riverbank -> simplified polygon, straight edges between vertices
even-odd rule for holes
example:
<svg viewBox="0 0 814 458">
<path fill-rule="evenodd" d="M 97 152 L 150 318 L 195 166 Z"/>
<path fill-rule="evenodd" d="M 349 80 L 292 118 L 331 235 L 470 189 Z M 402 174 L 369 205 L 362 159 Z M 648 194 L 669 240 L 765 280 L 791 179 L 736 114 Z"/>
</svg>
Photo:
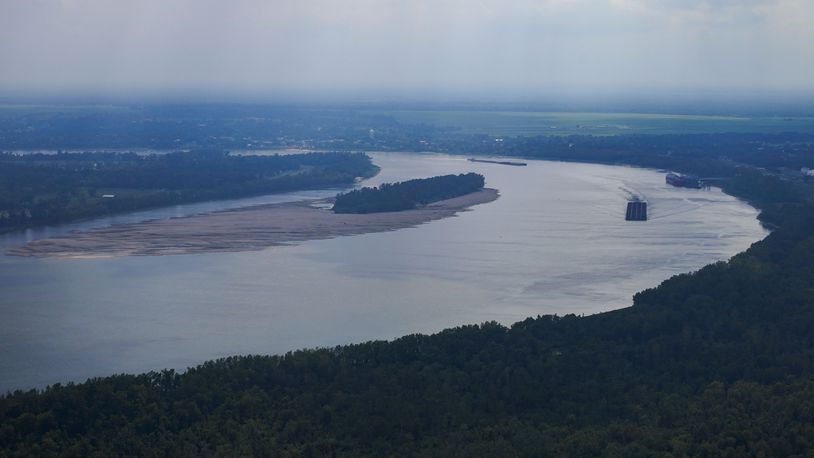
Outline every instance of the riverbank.
<svg viewBox="0 0 814 458">
<path fill-rule="evenodd" d="M 330 199 L 302 201 L 256 206 L 169 219 L 118 225 L 34 241 L 7 251 L 8 255 L 29 257 L 75 259 L 126 256 L 153 256 L 221 252 L 253 251 L 310 240 L 325 239 L 350 235 L 397 230 L 452 216 L 473 206 L 493 201 L 499 197 L 498 190 L 488 188 L 463 196 L 438 202 L 413 210 L 364 214 L 336 214 L 326 209 L 330 204 Z"/>
</svg>

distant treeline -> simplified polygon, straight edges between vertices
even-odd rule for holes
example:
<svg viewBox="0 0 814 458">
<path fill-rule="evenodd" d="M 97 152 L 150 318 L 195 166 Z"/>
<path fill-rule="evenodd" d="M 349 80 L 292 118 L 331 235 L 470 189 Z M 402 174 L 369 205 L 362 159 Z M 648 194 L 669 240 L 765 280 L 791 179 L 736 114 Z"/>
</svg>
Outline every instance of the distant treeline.
<svg viewBox="0 0 814 458">
<path fill-rule="evenodd" d="M 718 177 L 720 173 L 732 170 L 737 164 L 768 168 L 782 167 L 797 170 L 803 167 L 814 168 L 814 134 L 806 133 L 759 134 L 753 133 L 716 133 L 712 134 L 689 134 L 594 136 L 584 135 L 558 136 L 508 137 L 497 143 L 490 136 L 437 136 L 437 149 L 432 150 L 475 154 L 512 156 L 573 161 L 598 162 L 612 164 L 632 164 L 650 167 L 689 168 L 702 177 Z"/>
<path fill-rule="evenodd" d="M 215 148 L 235 150 L 243 149 L 311 148 L 331 151 L 373 149 L 384 141 L 391 145 L 417 144 L 416 138 L 444 130 L 426 125 L 402 125 L 391 116 L 335 107 L 325 109 L 255 104 L 161 104 L 153 105 L 77 106 L 65 105 L 32 107 L 0 106 L 0 150 L 37 149 L 60 149 L 149 148 L 165 150 Z"/>
<path fill-rule="evenodd" d="M 221 151 L 195 151 L 182 153 L 139 155 L 131 153 L 0 154 L 0 231 L 33 226 L 59 223 L 106 214 L 195 201 L 246 196 L 303 189 L 352 185 L 356 177 L 373 175 L 377 169 L 367 155 L 358 153 L 316 153 L 264 156 L 234 156 Z"/>
<path fill-rule="evenodd" d="M 482 175 L 473 173 L 454 175 L 446 175 L 423 179 L 417 179 L 394 183 L 386 183 L 374 188 L 366 187 L 337 195 L 333 210 L 337 213 L 369 213 L 399 211 L 413 209 L 419 206 L 472 193 L 484 187 L 485 180 Z"/>
<path fill-rule="evenodd" d="M 180 104 L 176 105 L 60 106 L 2 106 L 0 110 L 0 150 L 45 149 L 153 148 L 166 150 L 211 148 L 220 149 L 249 149 L 301 148 L 334 151 L 429 151 L 476 155 L 517 156 L 575 161 L 598 161 L 610 163 L 632 163 L 660 167 L 657 163 L 683 164 L 688 157 L 705 166 L 721 166 L 713 160 L 720 158 L 736 163 L 746 163 L 763 167 L 814 168 L 814 136 L 809 127 L 803 132 L 752 133 L 743 131 L 723 133 L 652 134 L 608 136 L 576 135 L 552 136 L 541 130 L 541 135 L 492 135 L 481 133 L 467 133 L 461 129 L 423 123 L 400 122 L 388 111 L 334 107 L 326 108 L 243 104 Z M 705 170 L 704 176 L 715 176 L 716 170 Z M 457 122 L 453 116 L 446 120 L 453 126 Z"/>
</svg>

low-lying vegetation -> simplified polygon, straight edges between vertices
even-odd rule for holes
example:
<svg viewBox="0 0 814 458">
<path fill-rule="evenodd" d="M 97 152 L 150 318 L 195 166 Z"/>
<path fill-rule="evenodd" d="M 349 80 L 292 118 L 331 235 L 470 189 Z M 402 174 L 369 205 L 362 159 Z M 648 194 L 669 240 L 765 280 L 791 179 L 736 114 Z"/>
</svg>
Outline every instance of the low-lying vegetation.
<svg viewBox="0 0 814 458">
<path fill-rule="evenodd" d="M 368 155 L 356 153 L 315 153 L 267 156 L 234 156 L 221 151 L 193 151 L 195 152 L 145 155 L 122 153 L 0 154 L 0 231 L 58 223 L 119 212 L 198 201 L 307 189 L 353 185 L 356 176 L 369 177 L 377 171 Z"/>
<path fill-rule="evenodd" d="M 340 194 L 336 198 L 333 209 L 337 213 L 369 213 L 399 211 L 413 209 L 419 206 L 468 194 L 484 188 L 485 181 L 483 176 L 475 173 L 454 175 L 446 175 L 423 179 L 417 179 L 394 183 L 386 183 L 376 187 L 367 187 Z"/>
</svg>

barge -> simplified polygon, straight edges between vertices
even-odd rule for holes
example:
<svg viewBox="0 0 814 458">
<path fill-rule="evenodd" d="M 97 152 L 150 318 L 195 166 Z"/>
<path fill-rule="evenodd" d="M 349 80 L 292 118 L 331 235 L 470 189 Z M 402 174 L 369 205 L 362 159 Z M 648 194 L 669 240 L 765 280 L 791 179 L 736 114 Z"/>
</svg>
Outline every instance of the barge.
<svg viewBox="0 0 814 458">
<path fill-rule="evenodd" d="M 647 202 L 643 201 L 635 200 L 627 202 L 627 206 L 625 220 L 628 221 L 647 221 Z"/>
<path fill-rule="evenodd" d="M 522 162 L 504 161 L 490 160 L 486 159 L 468 158 L 468 161 L 472 162 L 496 164 L 514 166 L 527 166 L 527 163 Z"/>
</svg>

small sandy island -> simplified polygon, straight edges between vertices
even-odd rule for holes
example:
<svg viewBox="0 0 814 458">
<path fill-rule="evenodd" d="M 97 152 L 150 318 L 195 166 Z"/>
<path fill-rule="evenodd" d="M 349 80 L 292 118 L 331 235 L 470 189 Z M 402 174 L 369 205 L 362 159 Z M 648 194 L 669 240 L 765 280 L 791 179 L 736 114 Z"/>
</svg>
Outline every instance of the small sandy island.
<svg viewBox="0 0 814 458">
<path fill-rule="evenodd" d="M 9 255 L 46 258 L 91 258 L 138 255 L 142 256 L 224 252 L 251 251 L 309 240 L 325 239 L 343 236 L 397 230 L 452 216 L 475 205 L 493 201 L 499 197 L 498 190 L 488 188 L 463 196 L 438 202 L 413 210 L 365 214 L 336 214 L 326 208 L 330 206 L 331 200 L 310 200 L 278 204 L 262 205 L 169 219 L 118 225 L 33 241 L 25 245 L 7 250 Z"/>
</svg>

